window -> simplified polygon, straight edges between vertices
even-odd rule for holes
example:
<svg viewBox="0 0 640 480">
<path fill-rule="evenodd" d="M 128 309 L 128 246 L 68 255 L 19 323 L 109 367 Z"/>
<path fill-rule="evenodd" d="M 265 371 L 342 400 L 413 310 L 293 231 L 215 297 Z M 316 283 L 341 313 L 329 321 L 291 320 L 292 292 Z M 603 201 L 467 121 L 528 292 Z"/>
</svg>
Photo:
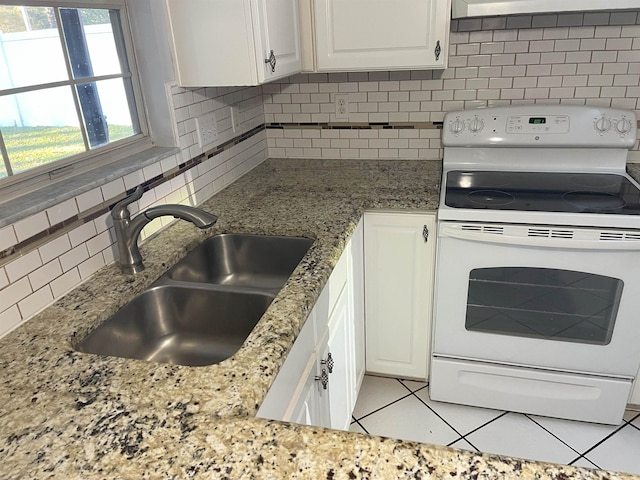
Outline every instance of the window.
<svg viewBox="0 0 640 480">
<path fill-rule="evenodd" d="M 23 174 L 55 176 L 57 170 L 67 170 L 73 165 L 107 151 L 142 139 L 146 133 L 140 101 L 139 87 L 133 66 L 133 58 L 124 1 L 60 2 L 53 0 L 48 2 L 37 1 L 20 5 L 0 3 L 0 187 Z"/>
</svg>

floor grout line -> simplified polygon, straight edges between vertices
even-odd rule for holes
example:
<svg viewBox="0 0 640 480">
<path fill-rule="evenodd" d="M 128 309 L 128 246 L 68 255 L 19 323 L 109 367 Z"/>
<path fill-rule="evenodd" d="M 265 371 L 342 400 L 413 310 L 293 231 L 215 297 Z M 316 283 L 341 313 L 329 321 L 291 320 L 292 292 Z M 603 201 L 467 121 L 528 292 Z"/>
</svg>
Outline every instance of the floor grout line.
<svg viewBox="0 0 640 480">
<path fill-rule="evenodd" d="M 401 397 L 395 400 L 364 415 L 360 417 L 356 417 L 352 415 L 352 417 L 357 420 L 356 421 L 357 423 L 361 423 L 359 421 L 372 415 L 408 397 L 412 395 L 411 391 L 408 394 Z"/>
<path fill-rule="evenodd" d="M 577 454 L 577 455 L 582 456 L 581 451 L 577 450 L 570 445 L 568 443 L 558 436 L 541 424 L 527 414 L 523 415 L 536 425 L 551 435 L 569 448 Z"/>
<path fill-rule="evenodd" d="M 402 400 L 406 399 L 411 396 L 415 397 L 418 401 L 456 433 L 459 437 L 444 446 L 455 448 L 454 444 L 462 440 L 477 452 L 482 453 L 492 453 L 490 452 L 485 452 L 477 447 L 473 442 L 469 440 L 468 436 L 486 427 L 501 418 L 510 413 L 524 416 L 536 426 L 540 428 L 567 447 L 576 454 L 576 458 L 566 464 L 572 465 L 581 460 L 589 464 L 594 468 L 600 469 L 602 468 L 587 456 L 591 452 L 596 448 L 613 437 L 628 425 L 637 430 L 640 430 L 640 426 L 631 423 L 640 419 L 640 411 L 628 420 L 624 420 L 617 428 L 583 452 L 575 448 L 543 425 L 527 414 L 515 412 L 503 411 L 494 418 L 468 432 L 463 434 L 457 429 L 444 417 L 416 394 L 428 388 L 428 383 L 414 390 L 399 378 L 395 378 L 409 393 L 400 397 L 358 418 L 352 416 L 353 422 L 368 434 L 379 435 L 385 436 L 383 433 L 369 432 L 360 421 L 393 405 Z"/>
</svg>

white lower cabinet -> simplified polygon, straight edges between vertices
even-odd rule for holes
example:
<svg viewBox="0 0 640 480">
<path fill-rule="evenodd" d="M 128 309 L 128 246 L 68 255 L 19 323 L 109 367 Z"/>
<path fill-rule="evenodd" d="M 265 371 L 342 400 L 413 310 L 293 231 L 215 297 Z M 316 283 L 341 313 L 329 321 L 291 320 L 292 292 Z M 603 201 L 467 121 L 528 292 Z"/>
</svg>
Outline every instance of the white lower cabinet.
<svg viewBox="0 0 640 480">
<path fill-rule="evenodd" d="M 364 218 L 364 237 L 366 344 L 366 370 L 370 373 L 426 380 L 428 376 L 431 344 L 431 315 L 435 264 L 436 222 L 436 213 L 390 212 L 366 212 Z"/>
<path fill-rule="evenodd" d="M 301 331 L 258 412 L 259 417 L 346 430 L 349 426 L 353 410 L 364 373 L 364 306 L 355 304 L 363 299 L 363 295 L 354 295 L 354 285 L 362 285 L 362 253 L 363 224 L 360 222 Z"/>
</svg>

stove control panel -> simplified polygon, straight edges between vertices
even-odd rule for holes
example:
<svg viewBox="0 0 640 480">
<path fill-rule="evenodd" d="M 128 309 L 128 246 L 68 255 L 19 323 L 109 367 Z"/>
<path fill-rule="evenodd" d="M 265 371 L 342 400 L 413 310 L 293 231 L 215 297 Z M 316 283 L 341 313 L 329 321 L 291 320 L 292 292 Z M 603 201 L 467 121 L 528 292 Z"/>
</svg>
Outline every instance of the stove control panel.
<svg viewBox="0 0 640 480">
<path fill-rule="evenodd" d="M 609 108 L 591 106 L 559 105 L 515 105 L 446 113 L 443 125 L 443 146 L 483 147 L 498 146 L 529 147 L 533 146 L 550 147 L 558 146 L 569 147 L 632 148 L 635 144 L 637 132 L 637 122 L 634 112 Z"/>
<path fill-rule="evenodd" d="M 543 116 L 520 115 L 516 116 L 511 116 L 507 117 L 506 129 L 507 133 L 515 134 L 542 133 L 556 134 L 567 133 L 570 131 L 570 119 L 568 115 L 551 115 Z"/>
</svg>

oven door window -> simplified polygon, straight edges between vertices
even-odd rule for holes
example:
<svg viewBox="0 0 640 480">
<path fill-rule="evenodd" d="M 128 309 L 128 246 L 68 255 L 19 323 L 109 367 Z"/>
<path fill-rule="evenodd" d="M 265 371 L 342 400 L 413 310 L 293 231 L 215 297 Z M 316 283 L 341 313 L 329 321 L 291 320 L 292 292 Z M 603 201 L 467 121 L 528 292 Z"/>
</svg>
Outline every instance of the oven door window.
<svg viewBox="0 0 640 480">
<path fill-rule="evenodd" d="M 470 272 L 465 328 L 470 331 L 601 345 L 606 345 L 610 342 L 623 288 L 623 281 L 614 278 L 581 272 L 555 269 L 519 267 L 476 268 Z"/>
</svg>

